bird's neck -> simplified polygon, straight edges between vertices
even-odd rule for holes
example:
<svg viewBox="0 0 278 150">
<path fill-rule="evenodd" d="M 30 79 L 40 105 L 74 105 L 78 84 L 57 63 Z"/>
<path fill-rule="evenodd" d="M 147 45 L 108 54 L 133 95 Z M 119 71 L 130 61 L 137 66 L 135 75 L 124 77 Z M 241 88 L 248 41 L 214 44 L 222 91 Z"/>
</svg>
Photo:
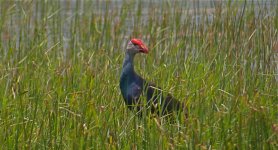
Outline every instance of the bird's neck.
<svg viewBox="0 0 278 150">
<path fill-rule="evenodd" d="M 134 71 L 134 66 L 133 62 L 135 54 L 130 53 L 126 52 L 124 61 L 123 66 L 123 72 L 128 73 L 132 73 L 133 75 Z"/>
</svg>

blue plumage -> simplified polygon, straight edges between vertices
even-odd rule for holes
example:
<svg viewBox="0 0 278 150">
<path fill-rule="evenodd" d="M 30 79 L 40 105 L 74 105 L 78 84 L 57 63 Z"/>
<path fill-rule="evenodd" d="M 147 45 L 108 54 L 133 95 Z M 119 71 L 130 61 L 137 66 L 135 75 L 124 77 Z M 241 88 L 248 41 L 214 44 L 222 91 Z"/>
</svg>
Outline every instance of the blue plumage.
<svg viewBox="0 0 278 150">
<path fill-rule="evenodd" d="M 149 108 L 151 111 L 151 113 L 155 113 L 159 115 L 167 115 L 173 113 L 171 112 L 182 110 L 184 107 L 184 105 L 178 101 L 169 94 L 163 95 L 164 94 L 160 88 L 155 87 L 155 85 L 149 83 L 137 74 L 134 70 L 134 66 L 133 61 L 136 54 L 140 52 L 147 53 L 148 50 L 141 40 L 133 39 L 128 44 L 123 65 L 122 73 L 120 79 L 120 87 L 122 95 L 128 108 L 132 110 L 135 110 L 140 113 L 143 108 Z"/>
</svg>

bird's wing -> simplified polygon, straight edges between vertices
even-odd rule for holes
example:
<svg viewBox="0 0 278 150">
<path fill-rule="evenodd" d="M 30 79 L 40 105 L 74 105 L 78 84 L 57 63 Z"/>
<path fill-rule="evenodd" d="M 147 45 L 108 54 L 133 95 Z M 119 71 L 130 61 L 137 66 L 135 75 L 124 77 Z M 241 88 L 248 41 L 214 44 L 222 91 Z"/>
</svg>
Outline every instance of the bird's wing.
<svg viewBox="0 0 278 150">
<path fill-rule="evenodd" d="M 170 94 L 164 91 L 160 88 L 155 86 L 155 84 L 151 83 L 149 83 L 147 89 L 147 96 L 148 100 L 152 102 L 155 107 L 158 105 L 159 105 L 162 110 L 163 115 L 164 113 L 166 114 L 170 112 L 180 110 L 184 105 Z"/>
<path fill-rule="evenodd" d="M 151 102 L 155 107 L 158 103 L 160 106 L 163 100 L 163 90 L 160 88 L 155 86 L 155 84 L 151 83 L 147 83 L 146 89 L 147 93 L 147 98 L 148 102 Z"/>
</svg>

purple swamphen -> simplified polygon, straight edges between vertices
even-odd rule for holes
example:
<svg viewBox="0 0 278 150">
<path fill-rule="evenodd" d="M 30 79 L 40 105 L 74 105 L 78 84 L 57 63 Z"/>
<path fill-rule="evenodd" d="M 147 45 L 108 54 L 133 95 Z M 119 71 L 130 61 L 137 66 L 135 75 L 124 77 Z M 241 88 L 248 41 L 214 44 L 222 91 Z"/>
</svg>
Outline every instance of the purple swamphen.
<svg viewBox="0 0 278 150">
<path fill-rule="evenodd" d="M 134 58 L 137 53 L 141 53 L 148 54 L 148 49 L 145 45 L 142 40 L 138 39 L 133 39 L 128 42 L 127 47 L 125 51 L 125 59 L 124 59 L 122 71 L 120 79 L 120 86 L 121 92 L 125 102 L 129 109 L 134 110 L 141 116 L 143 108 L 146 108 L 150 112 L 159 116 L 173 116 L 174 112 L 178 113 L 186 110 L 185 105 L 181 102 L 177 100 L 169 94 L 164 92 L 153 84 L 148 82 L 140 76 L 134 71 Z"/>
</svg>

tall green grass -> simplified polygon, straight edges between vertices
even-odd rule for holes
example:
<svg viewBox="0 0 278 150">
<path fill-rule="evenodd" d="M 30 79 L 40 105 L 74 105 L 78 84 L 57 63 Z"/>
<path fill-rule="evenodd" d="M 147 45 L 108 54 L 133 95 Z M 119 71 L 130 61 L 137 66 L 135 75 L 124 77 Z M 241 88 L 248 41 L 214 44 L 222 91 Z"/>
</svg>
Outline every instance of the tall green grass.
<svg viewBox="0 0 278 150">
<path fill-rule="evenodd" d="M 244 2 L 235 4 L 230 2 L 224 5 L 217 5 L 209 10 L 204 9 L 192 11 L 185 3 L 177 3 L 163 2 L 159 8 L 154 1 L 147 2 L 125 1 L 117 6 L 113 1 L 80 2 L 72 3 L 53 1 L 34 1 L 14 2 L 0 1 L 0 8 L 0 120 L 0 149 L 171 149 L 277 149 L 278 119 L 277 53 L 275 49 L 278 39 L 277 31 L 278 25 L 278 7 L 274 0 L 268 5 L 258 5 L 254 2 L 244 6 Z M 148 80 L 158 84 L 162 89 L 168 91 L 181 101 L 187 104 L 189 108 L 189 117 L 187 121 L 180 124 L 169 124 L 156 119 L 144 118 L 140 119 L 127 109 L 120 94 L 119 80 L 124 53 L 125 44 L 132 37 L 142 38 L 149 47 L 150 51 L 148 55 L 138 55 L 135 59 L 137 72 Z"/>
</svg>

